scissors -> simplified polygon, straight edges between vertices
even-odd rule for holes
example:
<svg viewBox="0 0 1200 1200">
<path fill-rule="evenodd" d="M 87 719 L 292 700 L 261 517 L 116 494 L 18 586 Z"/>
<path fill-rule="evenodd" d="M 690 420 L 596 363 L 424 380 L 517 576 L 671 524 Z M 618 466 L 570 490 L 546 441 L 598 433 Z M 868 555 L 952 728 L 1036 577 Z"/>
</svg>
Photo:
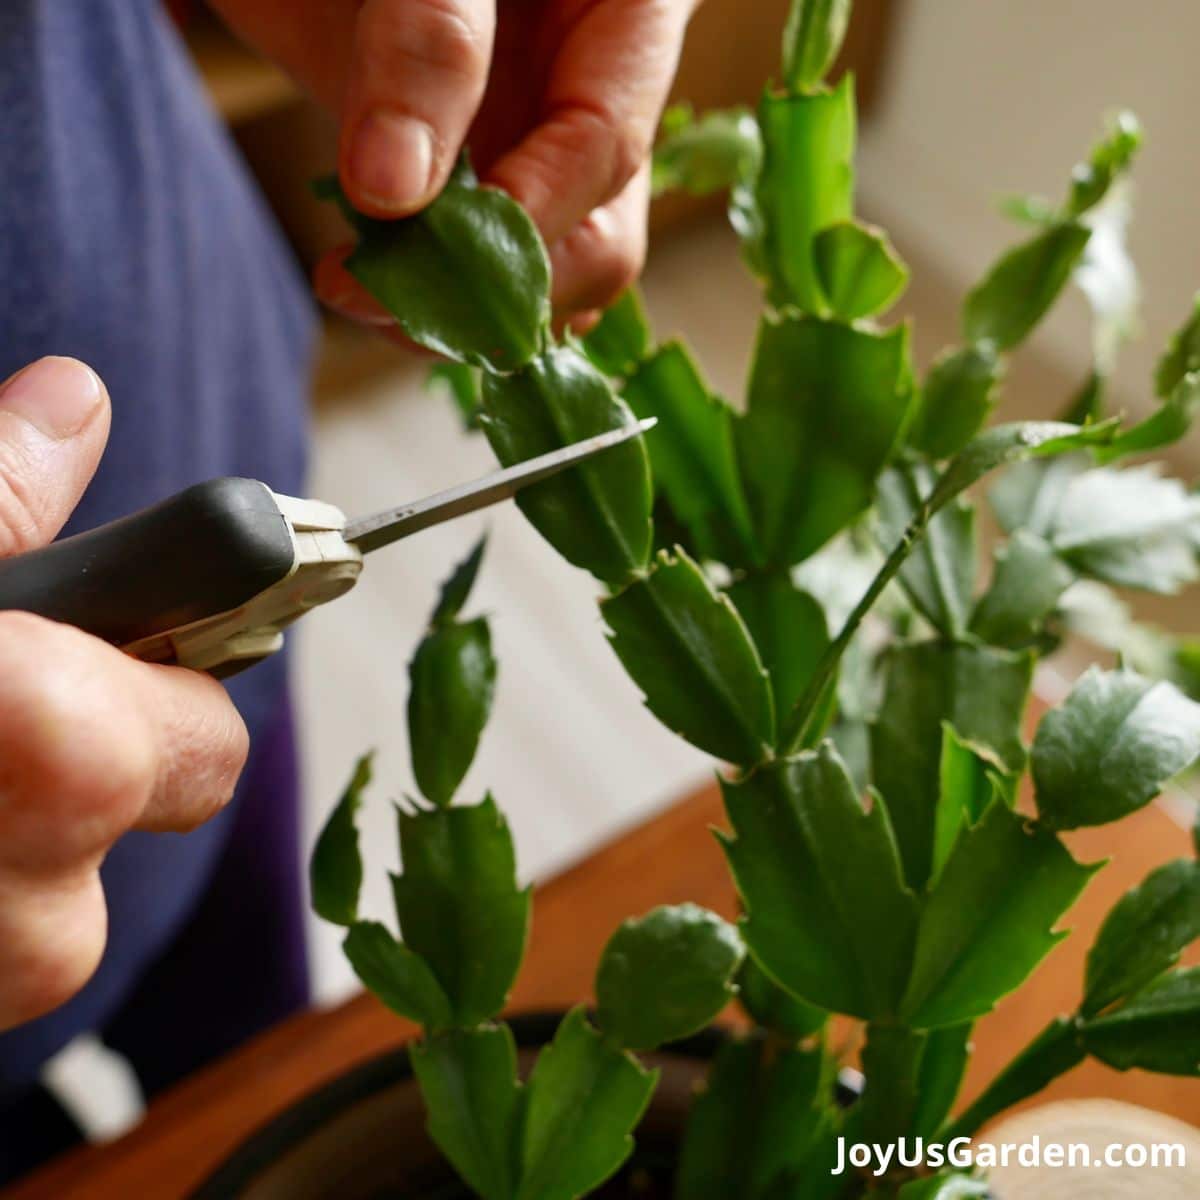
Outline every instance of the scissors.
<svg viewBox="0 0 1200 1200">
<path fill-rule="evenodd" d="M 23 609 L 82 629 L 145 661 L 176 664 L 226 678 L 282 649 L 284 629 L 307 612 L 348 592 L 360 577 L 364 555 L 430 527 L 499 502 L 638 435 L 656 424 L 651 418 L 605 432 L 416 501 L 350 521 L 332 503 L 277 494 L 261 481 L 227 476 L 197 484 L 153 506 L 0 563 L 0 609 Z"/>
</svg>

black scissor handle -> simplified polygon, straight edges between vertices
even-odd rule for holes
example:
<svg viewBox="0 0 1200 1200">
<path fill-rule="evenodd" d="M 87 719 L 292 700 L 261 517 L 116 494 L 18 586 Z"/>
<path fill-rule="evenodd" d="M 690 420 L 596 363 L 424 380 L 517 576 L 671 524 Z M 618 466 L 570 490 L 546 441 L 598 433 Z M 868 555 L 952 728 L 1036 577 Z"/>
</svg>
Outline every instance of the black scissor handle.
<svg viewBox="0 0 1200 1200">
<path fill-rule="evenodd" d="M 76 626 L 119 647 L 234 609 L 287 576 L 293 566 L 294 546 L 290 527 L 267 485 L 255 480 L 227 476 L 197 484 L 149 508 L 0 563 L 0 609 L 24 610 Z"/>
</svg>

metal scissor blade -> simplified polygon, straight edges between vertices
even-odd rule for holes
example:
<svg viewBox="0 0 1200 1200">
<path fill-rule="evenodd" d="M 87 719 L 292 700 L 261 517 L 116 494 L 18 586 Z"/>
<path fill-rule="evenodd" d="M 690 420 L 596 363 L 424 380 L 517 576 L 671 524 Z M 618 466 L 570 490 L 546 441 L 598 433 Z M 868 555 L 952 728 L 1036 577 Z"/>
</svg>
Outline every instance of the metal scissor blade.
<svg viewBox="0 0 1200 1200">
<path fill-rule="evenodd" d="M 510 498 L 522 488 L 543 480 L 646 431 L 656 425 L 656 419 L 649 418 L 584 440 L 520 463 L 503 470 L 411 503 L 348 522 L 343 533 L 345 540 L 354 544 L 365 554 L 422 530 Z"/>
</svg>

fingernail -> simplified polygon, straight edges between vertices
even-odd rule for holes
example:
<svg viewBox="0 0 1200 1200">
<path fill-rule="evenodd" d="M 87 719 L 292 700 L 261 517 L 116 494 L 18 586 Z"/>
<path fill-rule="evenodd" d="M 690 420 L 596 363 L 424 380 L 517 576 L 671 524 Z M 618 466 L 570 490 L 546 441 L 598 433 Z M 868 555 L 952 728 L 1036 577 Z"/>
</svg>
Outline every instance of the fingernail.
<svg viewBox="0 0 1200 1200">
<path fill-rule="evenodd" d="M 102 402 L 104 391 L 98 377 L 89 367 L 75 359 L 64 357 L 46 357 L 25 367 L 0 385 L 0 409 L 21 417 L 49 439 L 63 440 L 77 433 L 92 419 Z"/>
<path fill-rule="evenodd" d="M 432 182 L 435 149 L 432 129 L 420 120 L 385 109 L 377 109 L 367 115 L 360 124 L 354 136 L 348 161 L 349 174 L 363 197 L 383 209 L 402 216 L 419 208 L 428 200 Z"/>
</svg>

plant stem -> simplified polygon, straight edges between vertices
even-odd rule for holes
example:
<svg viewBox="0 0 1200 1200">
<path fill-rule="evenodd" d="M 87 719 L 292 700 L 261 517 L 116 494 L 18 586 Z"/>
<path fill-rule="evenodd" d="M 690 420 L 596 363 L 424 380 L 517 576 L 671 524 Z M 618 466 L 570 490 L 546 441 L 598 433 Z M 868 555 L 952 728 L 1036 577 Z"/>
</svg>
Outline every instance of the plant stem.
<svg viewBox="0 0 1200 1200">
<path fill-rule="evenodd" d="M 861 1134 L 864 1141 L 880 1145 L 895 1144 L 912 1132 L 919 1099 L 919 1068 L 927 1034 L 906 1026 L 876 1023 L 867 1026 L 867 1040 L 862 1053 L 863 1070 L 866 1082 L 862 1101 Z"/>
<path fill-rule="evenodd" d="M 1055 1078 L 1078 1065 L 1086 1055 L 1079 1043 L 1075 1019 L 1060 1017 L 1054 1020 L 998 1075 L 972 1105 L 936 1135 L 936 1141 L 947 1143 L 957 1138 L 971 1137 L 993 1116 L 1043 1089 Z"/>
<path fill-rule="evenodd" d="M 810 682 L 792 710 L 781 744 L 781 757 L 789 757 L 810 745 L 815 717 L 822 707 L 822 700 L 833 681 L 841 658 L 866 616 L 887 586 L 895 577 L 923 534 L 934 511 L 928 498 L 920 506 L 900 539 L 847 619 L 837 637 L 825 651 Z"/>
</svg>

